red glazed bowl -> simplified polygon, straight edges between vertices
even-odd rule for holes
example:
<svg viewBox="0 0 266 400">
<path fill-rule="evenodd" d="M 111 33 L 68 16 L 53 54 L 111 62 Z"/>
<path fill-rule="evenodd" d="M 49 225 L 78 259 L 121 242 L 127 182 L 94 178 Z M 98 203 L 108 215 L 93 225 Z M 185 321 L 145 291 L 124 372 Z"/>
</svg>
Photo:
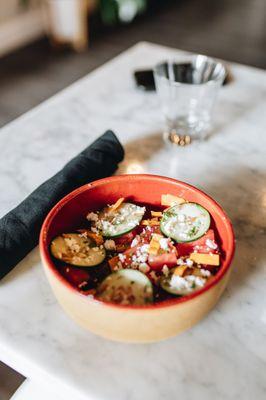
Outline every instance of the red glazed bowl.
<svg viewBox="0 0 266 400">
<path fill-rule="evenodd" d="M 120 175 L 99 180 L 80 187 L 65 197 L 50 211 L 43 224 L 40 236 L 40 252 L 45 272 L 57 299 L 63 308 L 77 323 L 98 335 L 115 340 L 129 342 L 149 342 L 161 340 L 175 335 L 191 327 L 202 319 L 214 306 L 225 289 L 230 273 L 235 244 L 232 226 L 230 221 L 220 206 L 210 197 L 198 189 L 185 183 L 169 178 L 153 175 Z M 221 266 L 215 277 L 200 290 L 185 297 L 173 299 L 151 305 L 135 307 L 123 306 L 107 303 L 85 296 L 72 287 L 58 272 L 49 251 L 49 246 L 52 239 L 61 233 L 71 231 L 81 226 L 88 212 L 98 210 L 107 204 L 111 204 L 121 197 L 130 198 L 132 202 L 148 203 L 154 206 L 160 206 L 161 194 L 171 193 L 192 202 L 197 202 L 206 208 L 211 214 L 215 231 L 218 236 L 222 252 Z"/>
</svg>

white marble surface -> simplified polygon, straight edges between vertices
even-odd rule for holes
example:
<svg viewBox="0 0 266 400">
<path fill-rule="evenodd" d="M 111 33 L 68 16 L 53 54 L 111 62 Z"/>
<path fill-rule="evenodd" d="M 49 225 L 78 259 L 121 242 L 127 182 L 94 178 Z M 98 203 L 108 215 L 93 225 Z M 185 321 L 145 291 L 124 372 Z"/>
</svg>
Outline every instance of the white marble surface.
<svg viewBox="0 0 266 400">
<path fill-rule="evenodd" d="M 62 165 L 107 128 L 112 128 L 126 145 L 127 157 L 121 171 L 133 166 L 136 169 L 178 178 L 199 186 L 220 202 L 232 219 L 237 237 L 237 250 L 232 277 L 228 288 L 215 310 L 195 328 L 175 338 L 161 343 L 145 345 L 128 345 L 110 342 L 95 336 L 79 328 L 60 310 L 49 287 L 41 267 L 37 249 L 27 256 L 13 272 L 0 283 L 0 359 L 34 380 L 46 384 L 55 384 L 59 391 L 69 389 L 69 398 L 100 400 L 174 399 L 181 398 L 185 400 L 220 399 L 266 399 L 266 266 L 265 229 L 266 221 L 266 73 L 256 69 L 232 64 L 234 82 L 222 89 L 215 115 L 214 133 L 208 141 L 169 153 L 163 146 L 158 134 L 162 125 L 156 97 L 153 93 L 143 93 L 135 89 L 131 73 L 135 68 L 150 66 L 170 55 L 182 53 L 155 45 L 141 43 L 38 107 L 7 126 L 0 131 L 0 180 L 1 184 L 0 213 L 4 214 L 40 183 L 59 169 Z"/>
</svg>

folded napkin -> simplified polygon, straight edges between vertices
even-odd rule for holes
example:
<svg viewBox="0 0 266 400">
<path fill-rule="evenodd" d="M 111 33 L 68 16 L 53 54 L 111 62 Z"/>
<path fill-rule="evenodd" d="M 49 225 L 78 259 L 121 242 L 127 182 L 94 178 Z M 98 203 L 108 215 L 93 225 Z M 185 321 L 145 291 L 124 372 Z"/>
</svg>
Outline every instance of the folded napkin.
<svg viewBox="0 0 266 400">
<path fill-rule="evenodd" d="M 78 187 L 91 181 L 106 177 L 114 173 L 117 168 L 118 164 L 124 158 L 124 151 L 122 146 L 115 135 L 112 131 L 108 131 L 83 151 L 64 166 L 62 170 L 41 185 L 32 193 L 19 205 L 0 219 L 0 279 L 13 269 L 17 263 L 27 255 L 37 244 L 42 223 L 47 214 L 54 205 L 63 197 Z"/>
</svg>

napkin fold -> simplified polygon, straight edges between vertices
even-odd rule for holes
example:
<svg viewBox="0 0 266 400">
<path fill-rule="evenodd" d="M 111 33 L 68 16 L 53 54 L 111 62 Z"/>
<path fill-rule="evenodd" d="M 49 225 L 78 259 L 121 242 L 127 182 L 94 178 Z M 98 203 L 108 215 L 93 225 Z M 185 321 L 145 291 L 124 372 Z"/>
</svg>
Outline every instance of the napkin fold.
<svg viewBox="0 0 266 400">
<path fill-rule="evenodd" d="M 28 196 L 25 200 L 3 217 L 0 220 L 0 280 L 19 263 L 37 244 L 42 223 L 47 214 L 54 205 L 63 197 L 80 186 L 89 182 L 112 175 L 118 167 L 118 163 L 123 160 L 124 154 L 123 148 L 119 141 L 113 132 L 109 130 L 69 162 L 55 175 L 41 185 Z"/>
</svg>

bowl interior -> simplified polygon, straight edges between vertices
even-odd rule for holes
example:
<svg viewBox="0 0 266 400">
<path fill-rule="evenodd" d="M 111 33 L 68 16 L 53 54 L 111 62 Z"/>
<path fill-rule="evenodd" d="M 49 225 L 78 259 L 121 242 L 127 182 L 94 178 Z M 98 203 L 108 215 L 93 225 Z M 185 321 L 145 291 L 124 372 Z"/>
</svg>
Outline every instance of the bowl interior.
<svg viewBox="0 0 266 400">
<path fill-rule="evenodd" d="M 209 211 L 212 217 L 212 227 L 215 231 L 221 250 L 221 267 L 217 275 L 222 275 L 229 266 L 234 252 L 234 237 L 230 221 L 221 208 L 216 202 L 204 193 L 197 189 L 187 184 L 169 178 L 151 175 L 123 175 L 103 179 L 84 186 L 74 191 L 64 198 L 51 210 L 46 219 L 43 226 L 40 237 L 41 251 L 50 268 L 57 274 L 55 266 L 49 252 L 49 246 L 52 239 L 59 234 L 66 232 L 70 232 L 82 226 L 89 211 L 95 211 L 100 209 L 107 204 L 113 204 L 119 197 L 124 197 L 131 201 L 141 203 L 147 203 L 153 206 L 160 206 L 161 195 L 169 193 L 180 197 L 184 197 L 186 200 L 199 203 Z"/>
</svg>

